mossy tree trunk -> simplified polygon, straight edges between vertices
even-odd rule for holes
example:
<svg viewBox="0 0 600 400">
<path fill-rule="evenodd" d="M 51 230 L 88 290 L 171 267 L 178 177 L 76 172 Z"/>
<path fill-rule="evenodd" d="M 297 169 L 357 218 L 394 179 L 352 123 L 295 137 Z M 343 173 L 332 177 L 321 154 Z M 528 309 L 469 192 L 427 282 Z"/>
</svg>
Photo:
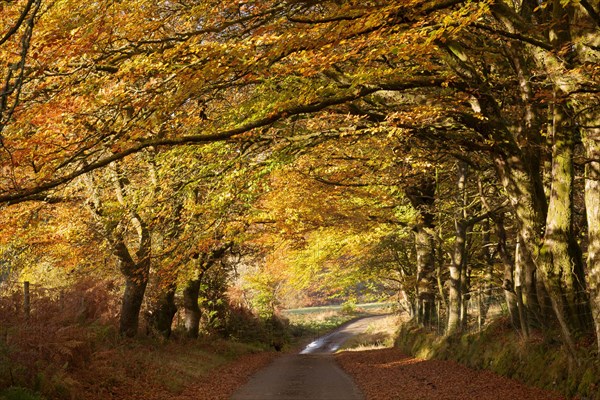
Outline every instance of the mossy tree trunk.
<svg viewBox="0 0 600 400">
<path fill-rule="evenodd" d="M 587 265 L 588 269 L 587 282 L 590 292 L 590 300 L 598 347 L 598 357 L 600 357 L 600 114 L 597 107 L 592 106 L 590 101 L 588 108 L 582 112 L 582 121 L 587 162 L 585 176 L 585 200 L 587 216 L 588 234 L 588 246 Z"/>
<path fill-rule="evenodd" d="M 187 336 L 193 338 L 197 338 L 199 334 L 199 330 L 202 312 L 199 306 L 199 296 L 203 281 L 207 273 L 220 259 L 224 257 L 226 253 L 231 247 L 233 243 L 222 243 L 217 247 L 208 252 L 199 254 L 194 257 L 197 261 L 197 275 L 191 279 L 187 281 L 186 285 L 183 292 L 184 322 L 184 328 Z"/>
<path fill-rule="evenodd" d="M 177 307 L 175 303 L 175 295 L 177 287 L 176 283 L 173 281 L 167 282 L 159 281 L 158 293 L 155 297 L 150 311 L 148 317 L 148 323 L 152 333 L 156 333 L 165 338 L 169 338 L 172 332 L 173 319 L 177 311 Z"/>
<path fill-rule="evenodd" d="M 148 281 L 150 266 L 150 258 L 151 242 L 150 235 L 144 224 L 140 224 L 140 244 L 136 255 L 137 261 L 135 261 L 122 238 L 113 238 L 111 241 L 113 252 L 118 260 L 119 268 L 125 279 L 125 289 L 122 300 L 119 329 L 120 334 L 128 337 L 132 337 L 136 335 L 138 331 L 139 321 L 139 316 Z"/>
<path fill-rule="evenodd" d="M 431 209 L 433 205 L 435 196 L 435 179 L 426 176 L 422 181 L 412 186 L 405 188 L 405 193 L 414 208 L 418 211 L 420 221 L 413 229 L 415 240 L 417 275 L 417 294 L 416 299 L 417 303 L 416 312 L 418 322 L 426 326 L 432 324 L 435 316 L 435 289 L 436 285 L 435 270 L 435 249 L 436 247 L 434 235 L 434 215 Z"/>
<path fill-rule="evenodd" d="M 575 293 L 581 290 L 577 286 L 577 268 L 573 268 L 579 261 L 573 251 L 573 245 L 570 239 L 572 235 L 573 210 L 573 181 L 574 177 L 573 162 L 574 142 L 572 129 L 568 126 L 564 105 L 555 103 L 553 128 L 552 175 L 551 189 L 545 233 L 539 255 L 538 264 L 549 292 L 551 301 L 565 341 L 570 350 L 574 352 L 573 332 L 579 328 L 576 318 L 574 299 Z"/>
<path fill-rule="evenodd" d="M 454 247 L 451 262 L 449 268 L 450 275 L 448 303 L 448 321 L 447 334 L 454 334 L 461 326 L 461 314 L 463 295 L 463 284 L 467 254 L 466 250 L 467 232 L 468 226 L 465 221 L 466 217 L 466 194 L 467 164 L 459 161 L 457 171 L 457 203 L 455 219 L 455 230 Z"/>
<path fill-rule="evenodd" d="M 417 274 L 417 308 L 416 306 L 417 321 L 423 325 L 428 326 L 432 324 L 435 313 L 435 276 L 434 253 L 435 248 L 434 239 L 430 231 L 421 224 L 414 229 L 416 252 Z"/>
<path fill-rule="evenodd" d="M 197 338 L 199 334 L 199 327 L 201 316 L 201 311 L 198 302 L 199 293 L 201 281 L 199 277 L 195 279 L 188 280 L 183 291 L 184 324 L 184 328 L 187 336 L 191 338 Z"/>
</svg>

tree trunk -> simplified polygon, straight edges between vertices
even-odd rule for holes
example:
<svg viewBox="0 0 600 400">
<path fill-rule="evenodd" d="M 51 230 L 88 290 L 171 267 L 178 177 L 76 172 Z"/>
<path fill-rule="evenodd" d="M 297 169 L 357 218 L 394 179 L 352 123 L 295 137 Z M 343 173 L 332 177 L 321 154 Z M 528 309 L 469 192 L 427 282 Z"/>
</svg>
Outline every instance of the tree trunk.
<svg viewBox="0 0 600 400">
<path fill-rule="evenodd" d="M 486 218 L 482 223 L 482 228 L 483 232 L 482 239 L 482 251 L 481 255 L 484 261 L 485 260 L 483 289 L 482 293 L 480 309 L 480 319 L 482 324 L 485 324 L 493 293 L 493 277 L 495 253 L 491 241 L 491 231 L 490 218 Z"/>
<path fill-rule="evenodd" d="M 504 294 L 512 324 L 517 329 L 521 329 L 522 327 L 518 306 L 518 300 L 516 295 L 515 268 L 518 261 L 517 253 L 519 249 L 518 243 L 516 249 L 514 262 L 508 252 L 506 241 L 506 232 L 505 230 L 503 216 L 497 216 L 495 220 L 496 224 L 496 230 L 498 238 L 498 251 L 503 264 L 503 278 L 502 287 L 504 290 Z"/>
<path fill-rule="evenodd" d="M 434 223 L 433 224 L 434 216 L 430 208 L 434 204 L 435 188 L 435 180 L 425 177 L 419 184 L 406 188 L 405 192 L 411 203 L 420 215 L 421 222 L 414 227 L 417 273 L 417 321 L 422 324 L 428 326 L 434 322 L 435 312 L 435 241 L 433 233 Z"/>
<path fill-rule="evenodd" d="M 584 143 L 587 160 L 585 178 L 585 200 L 587 216 L 588 234 L 588 252 L 587 265 L 588 269 L 587 282 L 590 293 L 590 301 L 596 334 L 598 349 L 598 357 L 600 357 L 600 117 L 597 111 L 590 107 L 582 113 L 582 122 L 584 137 Z"/>
<path fill-rule="evenodd" d="M 466 260 L 466 248 L 467 232 L 468 226 L 465 222 L 466 218 L 466 190 L 467 168 L 466 163 L 459 161 L 457 171 L 457 209 L 455 219 L 455 234 L 454 249 L 451 262 L 449 269 L 450 275 L 448 317 L 448 321 L 447 334 L 450 335 L 456 332 L 461 326 L 461 316 L 464 311 L 462 308 L 463 304 L 463 288 Z"/>
<path fill-rule="evenodd" d="M 418 226 L 415 231 L 415 240 L 417 263 L 417 308 L 418 322 L 428 326 L 431 322 L 434 315 L 433 310 L 435 299 L 435 289 L 434 241 L 432 235 L 422 226 Z"/>
<path fill-rule="evenodd" d="M 125 291 L 123 295 L 120 316 L 120 320 L 119 333 L 124 336 L 131 337 L 135 336 L 138 332 L 139 320 L 139 315 L 147 283 L 147 278 L 142 278 L 140 274 L 139 277 L 128 276 L 125 278 L 126 282 Z"/>
<path fill-rule="evenodd" d="M 173 319 L 177 311 L 177 308 L 175 304 L 175 293 L 177 287 L 175 283 L 166 284 L 166 287 L 161 287 L 150 312 L 148 318 L 149 327 L 153 333 L 155 332 L 165 338 L 169 338 L 171 334 Z"/>
<path fill-rule="evenodd" d="M 518 317 L 518 323 L 514 323 L 521 331 L 523 335 L 527 338 L 529 335 L 528 311 L 524 304 L 523 295 L 524 267 L 520 240 L 517 240 L 515 251 L 514 286 L 514 297 L 513 301 L 516 301 Z M 512 311 L 510 312 L 514 313 L 514 303 L 511 303 Z"/>
<path fill-rule="evenodd" d="M 535 327 L 539 328 L 546 326 L 546 317 L 548 298 L 546 291 L 541 280 L 537 279 L 537 268 L 531 257 L 529 251 L 526 246 L 522 245 L 521 238 L 519 238 L 520 245 L 518 250 L 519 264 L 521 271 L 521 284 L 524 304 L 527 310 L 528 321 L 529 327 Z"/>
<path fill-rule="evenodd" d="M 183 292 L 184 322 L 185 331 L 187 336 L 191 338 L 197 338 L 199 334 L 199 327 L 201 316 L 201 311 L 198 304 L 199 292 L 202 279 L 198 278 L 197 279 L 189 280 L 186 285 Z"/>
<path fill-rule="evenodd" d="M 125 277 L 125 289 L 122 300 L 119 331 L 121 335 L 132 337 L 136 335 L 138 331 L 140 311 L 148 281 L 150 262 L 150 258 L 143 258 L 137 263 L 134 262 L 127 248 L 123 242 L 115 243 L 115 252 L 118 258 L 120 269 Z"/>
<path fill-rule="evenodd" d="M 541 177 L 538 172 L 528 170 L 528 166 L 521 162 L 521 157 L 516 154 L 509 157 L 498 152 L 495 157 L 495 162 L 497 170 L 512 206 L 519 225 L 519 232 L 522 261 L 525 267 L 525 304 L 529 312 L 539 321 L 540 325 L 544 325 L 544 317 L 545 309 L 541 303 L 544 299 L 545 289 L 538 286 L 543 282 L 538 279 L 539 266 L 539 245 L 542 241 L 542 234 L 544 230 L 547 211 L 547 206 Z"/>
<path fill-rule="evenodd" d="M 448 305 L 448 321 L 447 334 L 450 335 L 456 332 L 461 327 L 461 315 L 463 291 L 462 290 L 462 278 L 466 244 L 466 238 L 467 228 L 463 221 L 455 221 L 455 239 L 453 256 L 450 266 L 450 279 Z"/>
<path fill-rule="evenodd" d="M 471 278 L 471 268 L 464 264 L 461 280 L 461 284 L 462 298 L 460 316 L 461 330 L 465 330 L 467 328 L 468 316 L 468 307 L 471 300 L 470 286 Z"/>
<path fill-rule="evenodd" d="M 553 309 L 560 325 L 564 340 L 570 351 L 574 352 L 573 332 L 577 327 L 572 315 L 573 315 L 572 305 L 566 300 L 574 291 L 575 284 L 572 266 L 574 261 L 570 249 L 570 236 L 572 232 L 572 192 L 574 175 L 573 166 L 573 151 L 574 145 L 572 134 L 566 125 L 566 117 L 563 106 L 556 103 L 554 109 L 555 113 L 553 125 L 552 180 L 545 234 L 538 261 L 538 266 L 550 295 Z"/>
</svg>

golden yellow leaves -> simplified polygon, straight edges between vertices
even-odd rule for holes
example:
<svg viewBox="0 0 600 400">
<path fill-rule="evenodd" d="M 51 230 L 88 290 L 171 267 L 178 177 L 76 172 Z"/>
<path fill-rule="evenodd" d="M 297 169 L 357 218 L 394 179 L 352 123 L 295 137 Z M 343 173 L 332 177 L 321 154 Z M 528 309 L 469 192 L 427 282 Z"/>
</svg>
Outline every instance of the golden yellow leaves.
<svg viewBox="0 0 600 400">
<path fill-rule="evenodd" d="M 429 33 L 427 39 L 427 43 L 433 43 L 438 40 L 442 42 L 446 42 L 450 38 L 454 37 L 460 33 L 466 27 L 479 20 L 490 12 L 489 7 L 494 1 L 489 0 L 483 1 L 462 3 L 458 9 L 452 11 L 444 10 L 439 12 L 436 19 L 428 29 Z"/>
</svg>

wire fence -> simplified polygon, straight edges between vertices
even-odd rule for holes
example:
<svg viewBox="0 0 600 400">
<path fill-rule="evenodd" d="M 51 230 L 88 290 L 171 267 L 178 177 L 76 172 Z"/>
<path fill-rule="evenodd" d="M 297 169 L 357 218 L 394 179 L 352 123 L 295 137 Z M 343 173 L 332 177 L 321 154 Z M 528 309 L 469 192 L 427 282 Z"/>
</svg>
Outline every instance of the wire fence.
<svg viewBox="0 0 600 400">
<path fill-rule="evenodd" d="M 5 281 L 0 282 L 0 325 L 27 320 L 33 322 L 47 318 L 44 314 L 52 313 L 59 314 L 64 313 L 77 317 L 85 314 L 89 317 L 96 317 L 101 314 L 106 315 L 109 311 L 114 318 L 118 310 L 118 299 L 113 295 L 99 295 L 88 287 L 74 291 L 66 287 L 49 288 L 39 284 L 34 284 L 24 281 Z M 508 296 L 516 296 L 515 292 L 508 292 L 500 287 L 479 289 L 463 294 L 461 301 L 459 330 L 463 332 L 479 332 L 500 319 L 505 319 L 518 333 L 527 334 L 530 327 L 544 329 L 556 324 L 555 310 L 547 294 L 537 294 L 534 304 L 520 304 L 514 309 L 509 309 Z M 577 291 L 569 294 L 564 312 L 584 330 L 594 331 L 588 291 Z M 435 313 L 425 328 L 440 335 L 446 334 L 448 327 L 448 302 L 438 297 L 435 306 Z M 174 319 L 175 326 L 184 324 L 181 304 L 178 304 L 178 311 Z M 513 298 L 513 304 L 518 304 Z"/>
<path fill-rule="evenodd" d="M 27 321 L 33 324 L 43 324 L 49 321 L 68 323 L 76 321 L 91 320 L 114 315 L 115 305 L 115 299 L 113 295 L 107 288 L 107 284 L 96 280 L 89 279 L 68 287 L 49 287 L 39 284 L 34 284 L 27 281 L 0 281 L 0 328 Z"/>
<path fill-rule="evenodd" d="M 543 329 L 546 335 L 555 335 L 557 340 L 560 340 L 560 329 L 546 329 L 552 327 L 558 328 L 555 308 L 546 291 L 536 292 L 536 296 L 529 300 L 529 304 L 523 303 L 524 299 L 520 293 L 510 292 L 500 287 L 479 289 L 463 294 L 461 301 L 459 330 L 466 333 L 479 332 L 498 320 L 503 319 L 519 334 L 528 335 L 530 329 Z M 581 331 L 593 333 L 593 324 L 588 291 L 577 291 L 569 294 L 568 298 L 564 295 L 563 311 Z M 436 298 L 435 316 L 425 327 L 439 335 L 447 334 L 449 316 L 448 303 L 442 299 Z M 512 295 L 513 310 L 509 306 L 509 299 Z"/>
<path fill-rule="evenodd" d="M 31 283 L 27 281 L 4 281 L 0 283 L 0 310 L 4 316 L 9 315 L 13 318 L 29 318 L 37 312 L 41 305 L 45 304 L 49 301 L 61 301 L 64 292 L 62 288 L 50 288 L 40 285 Z"/>
<path fill-rule="evenodd" d="M 469 332 L 480 331 L 492 322 L 502 318 L 506 318 L 509 314 L 505 296 L 505 291 L 501 288 L 487 288 L 466 293 L 462 295 L 460 310 L 460 319 L 461 323 L 460 330 L 464 332 Z M 426 327 L 440 335 L 445 334 L 448 328 L 449 312 L 447 299 L 443 299 L 438 296 L 436 300 L 435 313 L 434 317 Z"/>
</svg>

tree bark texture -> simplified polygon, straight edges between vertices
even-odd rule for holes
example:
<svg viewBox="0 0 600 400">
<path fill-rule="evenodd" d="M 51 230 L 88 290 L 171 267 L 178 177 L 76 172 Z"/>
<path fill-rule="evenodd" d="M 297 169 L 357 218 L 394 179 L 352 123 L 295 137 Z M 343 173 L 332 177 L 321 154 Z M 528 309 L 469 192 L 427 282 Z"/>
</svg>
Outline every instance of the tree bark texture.
<svg viewBox="0 0 600 400">
<path fill-rule="evenodd" d="M 156 297 L 148 318 L 149 326 L 152 332 L 160 335 L 165 338 L 169 338 L 172 332 L 172 327 L 173 319 L 177 311 L 175 301 L 176 283 L 171 283 L 167 284 L 163 282 L 158 285 L 166 285 L 159 288 L 159 292 Z"/>
<path fill-rule="evenodd" d="M 413 228 L 415 239 L 415 244 L 417 268 L 417 318 L 418 322 L 427 325 L 432 325 L 435 314 L 435 286 L 436 282 L 435 273 L 436 269 L 435 264 L 435 239 L 433 235 L 434 222 L 434 216 L 431 210 L 434 202 L 435 192 L 435 180 L 426 178 L 418 184 L 405 188 L 405 192 L 413 207 L 418 211 L 420 218 L 420 222 Z"/>
<path fill-rule="evenodd" d="M 199 334 L 199 327 L 201 316 L 201 311 L 198 304 L 199 291 L 201 283 L 201 278 L 197 278 L 188 281 L 184 289 L 183 294 L 184 320 L 184 327 L 187 336 L 191 338 L 197 338 Z"/>
<path fill-rule="evenodd" d="M 466 193 L 467 165 L 463 162 L 459 162 L 457 172 L 457 210 L 455 218 L 455 235 L 454 248 L 451 263 L 449 269 L 450 274 L 448 320 L 447 334 L 450 335 L 456 332 L 461 326 L 462 316 L 464 312 L 463 307 L 463 284 L 465 276 L 466 256 L 466 246 L 468 225 L 466 222 Z"/>
<path fill-rule="evenodd" d="M 417 299 L 418 303 L 417 312 L 419 322 L 425 325 L 429 325 L 433 322 L 435 303 L 435 276 L 434 253 L 435 245 L 433 236 L 423 226 L 418 226 L 415 231 L 415 239 L 417 263 L 417 288 L 418 294 Z"/>
<path fill-rule="evenodd" d="M 574 172 L 573 167 L 573 159 L 574 143 L 571 132 L 566 125 L 566 114 L 563 105 L 555 104 L 554 111 L 551 191 L 547 216 L 545 233 L 538 260 L 538 266 L 550 295 L 553 309 L 560 325 L 565 342 L 571 351 L 574 352 L 573 332 L 577 330 L 578 326 L 574 317 L 575 313 L 573 298 L 576 291 L 575 275 L 573 269 L 575 261 L 571 252 L 570 236 L 572 235 L 573 207 L 572 201 Z"/>
<path fill-rule="evenodd" d="M 522 329 L 522 320 L 520 316 L 518 305 L 518 300 L 516 294 L 517 282 L 515 278 L 515 270 L 517 266 L 518 260 L 517 252 L 519 251 L 519 245 L 517 241 L 514 262 L 508 251 L 506 241 L 506 233 L 504 225 L 504 221 L 502 216 L 498 216 L 496 219 L 496 231 L 498 239 L 498 252 L 503 265 L 503 278 L 502 287 L 504 290 L 505 297 L 512 325 L 518 329 Z"/>
<path fill-rule="evenodd" d="M 600 114 L 597 107 L 591 106 L 582 113 L 582 121 L 587 162 L 585 174 L 585 200 L 587 216 L 588 234 L 588 250 L 587 265 L 588 269 L 587 282 L 590 292 L 590 301 L 596 334 L 598 349 L 598 353 L 600 358 Z"/>
<path fill-rule="evenodd" d="M 121 335 L 132 337 L 136 335 L 138 331 L 140 311 L 148 281 L 150 262 L 149 254 L 136 262 L 132 258 L 125 244 L 121 241 L 113 244 L 115 255 L 117 256 L 120 269 L 125 278 L 125 289 L 122 300 L 119 331 Z"/>
</svg>

